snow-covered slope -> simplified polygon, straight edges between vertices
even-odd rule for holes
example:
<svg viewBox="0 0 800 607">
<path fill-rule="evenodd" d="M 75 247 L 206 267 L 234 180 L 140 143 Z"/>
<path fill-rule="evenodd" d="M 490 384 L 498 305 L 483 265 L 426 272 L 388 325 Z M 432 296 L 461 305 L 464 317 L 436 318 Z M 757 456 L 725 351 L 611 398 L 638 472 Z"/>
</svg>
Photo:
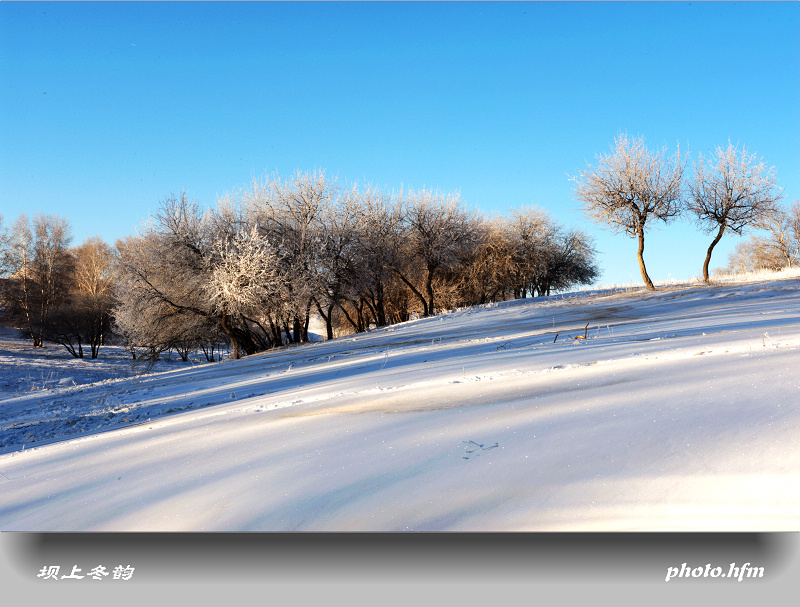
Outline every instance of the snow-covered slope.
<svg viewBox="0 0 800 607">
<path fill-rule="evenodd" d="M 511 302 L 461 310 L 337 340 L 165 373 L 6 396 L 0 403 L 0 530 L 292 530 L 315 531 L 340 530 L 798 530 L 800 519 L 800 278 L 715 287 L 675 285 L 655 292 L 597 292 Z"/>
</svg>

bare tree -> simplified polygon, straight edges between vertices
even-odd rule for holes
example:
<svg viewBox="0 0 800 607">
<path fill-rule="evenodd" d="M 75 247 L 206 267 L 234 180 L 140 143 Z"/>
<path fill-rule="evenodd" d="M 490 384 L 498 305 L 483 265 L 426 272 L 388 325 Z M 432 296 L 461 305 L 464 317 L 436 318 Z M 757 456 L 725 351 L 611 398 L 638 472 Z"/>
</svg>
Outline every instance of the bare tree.
<svg viewBox="0 0 800 607">
<path fill-rule="evenodd" d="M 770 256 L 780 260 L 785 267 L 794 267 L 800 260 L 800 200 L 796 200 L 788 209 L 779 209 L 760 222 L 759 227 L 767 230 L 771 235 L 765 246 L 770 252 Z"/>
<path fill-rule="evenodd" d="M 43 335 L 45 324 L 52 307 L 66 295 L 66 285 L 71 269 L 72 259 L 67 249 L 72 236 L 69 222 L 64 218 L 52 215 L 37 214 L 32 220 L 23 214 L 13 223 L 4 257 L 4 265 L 10 276 L 10 283 L 5 291 L 5 303 L 14 318 L 24 326 L 35 347 L 43 347 Z"/>
<path fill-rule="evenodd" d="M 371 315 L 375 325 L 379 327 L 408 318 L 407 301 L 407 290 L 405 286 L 399 287 L 398 283 L 402 284 L 395 270 L 404 267 L 404 254 L 405 239 L 401 201 L 396 197 L 368 186 L 356 198 L 356 220 L 354 250 L 354 273 L 352 277 L 352 288 L 346 297 L 348 305 L 341 305 L 342 312 L 356 331 L 368 330 L 370 323 L 366 318 L 367 312 Z"/>
<path fill-rule="evenodd" d="M 83 315 L 92 359 L 97 358 L 98 352 L 110 330 L 111 320 L 111 311 L 115 303 L 115 286 L 116 278 L 115 265 L 116 261 L 112 248 L 99 237 L 88 238 L 88 239 L 74 250 L 75 263 L 74 274 L 74 282 L 75 296 L 85 311 Z"/>
<path fill-rule="evenodd" d="M 478 305 L 490 302 L 506 300 L 510 295 L 520 296 L 516 288 L 514 255 L 515 249 L 508 223 L 504 218 L 494 218 L 485 222 L 484 228 L 486 236 L 480 247 L 476 248 L 472 255 L 459 265 L 455 272 L 458 281 L 457 290 L 460 299 L 453 307 L 468 305 Z"/>
<path fill-rule="evenodd" d="M 194 201 L 190 201 L 183 192 L 180 197 L 172 196 L 163 201 L 157 215 L 144 225 L 140 234 L 117 241 L 119 277 L 119 303 L 114 312 L 117 331 L 127 339 L 131 348 L 145 350 L 154 363 L 160 353 L 174 347 L 175 342 L 183 338 L 198 321 L 211 315 L 205 289 L 210 271 L 212 249 L 211 232 L 205 211 Z"/>
<path fill-rule="evenodd" d="M 115 272 L 114 268 L 115 260 L 113 249 L 99 237 L 89 237 L 78 247 L 73 250 L 75 258 L 74 275 L 75 285 L 79 291 L 99 297 L 112 295 L 115 278 Z"/>
<path fill-rule="evenodd" d="M 358 250 L 358 230 L 362 217 L 361 199 L 358 189 L 354 187 L 347 191 L 333 204 L 326 206 L 321 215 L 322 247 L 317 263 L 317 287 L 314 300 L 317 311 L 325 322 L 327 339 L 332 339 L 334 335 L 334 311 L 337 307 L 341 310 L 348 300 L 357 300 L 360 296 L 358 289 L 363 283 L 361 274 L 364 270 Z"/>
<path fill-rule="evenodd" d="M 673 158 L 668 158 L 665 147 L 654 153 L 646 148 L 643 138 L 629 139 L 625 133 L 615 137 L 615 143 L 611 153 L 596 157 L 597 165 L 588 167 L 571 180 L 576 183 L 575 193 L 576 199 L 582 202 L 584 211 L 596 222 L 608 225 L 612 229 L 638 239 L 637 257 L 643 281 L 648 289 L 656 290 L 647 272 L 644 260 L 644 239 L 646 228 L 654 219 L 667 223 L 681 214 L 682 189 L 680 184 L 687 161 L 681 159 L 679 150 Z"/>
<path fill-rule="evenodd" d="M 3 215 L 0 213 L 0 277 L 4 276 L 7 272 L 7 247 L 9 242 L 9 238 L 7 230 L 3 225 Z"/>
<path fill-rule="evenodd" d="M 727 229 L 740 235 L 747 226 L 757 225 L 777 211 L 777 203 L 782 198 L 774 168 L 768 168 L 762 160 L 756 160 L 755 154 L 748 154 L 744 147 L 740 150 L 729 142 L 727 149 L 716 147 L 715 156 L 706 163 L 701 154 L 694 166 L 694 180 L 688 185 L 689 197 L 688 209 L 695 217 L 702 230 L 708 233 L 717 232 L 708 249 L 703 266 L 703 280 L 709 282 L 709 266 L 713 250 Z"/>
<path fill-rule="evenodd" d="M 315 293 L 320 289 L 319 258 L 324 248 L 324 228 L 322 223 L 326 209 L 333 205 L 341 190 L 335 180 L 328 179 L 323 170 L 306 173 L 298 171 L 291 179 L 285 180 L 278 177 L 254 183 L 251 191 L 244 194 L 243 201 L 247 213 L 267 237 L 276 251 L 281 270 L 289 279 L 287 283 L 288 296 L 284 301 L 285 308 L 280 321 L 285 327 L 289 341 L 298 342 L 308 341 L 308 326 Z"/>
<path fill-rule="evenodd" d="M 775 254 L 772 241 L 768 238 L 752 234 L 748 240 L 737 243 L 733 251 L 729 254 L 727 263 L 723 270 L 733 274 L 763 271 L 778 271 L 785 267 L 785 261 L 780 256 Z"/>
<path fill-rule="evenodd" d="M 513 246 L 513 263 L 512 270 L 515 282 L 514 287 L 515 297 L 525 297 L 529 292 L 532 296 L 538 290 L 540 295 L 546 292 L 548 268 L 552 263 L 555 245 L 559 232 L 559 228 L 546 212 L 538 208 L 524 207 L 518 210 L 512 210 L 507 225 L 508 232 Z"/>
<path fill-rule="evenodd" d="M 751 256 L 747 241 L 741 241 L 735 245 L 734 250 L 729 253 L 726 266 L 722 270 L 729 273 L 736 274 L 746 273 L 753 270 L 751 263 Z"/>
<path fill-rule="evenodd" d="M 589 285 L 600 275 L 594 260 L 595 255 L 594 242 L 590 235 L 576 228 L 568 229 L 559 227 L 554 241 L 547 255 L 544 271 L 538 281 L 537 290 L 540 295 L 550 295 L 551 290 L 562 291 L 578 285 Z"/>
<path fill-rule="evenodd" d="M 71 251 L 73 262 L 67 294 L 53 309 L 45 324 L 44 334 L 49 341 L 61 344 L 74 356 L 80 358 L 84 356 L 82 344 L 88 343 L 93 360 L 98 357 L 99 349 L 111 327 L 111 311 L 114 305 L 115 261 L 112 249 L 98 237 L 88 239 L 80 246 Z"/>
<path fill-rule="evenodd" d="M 421 302 L 425 317 L 436 311 L 435 302 L 434 282 L 440 273 L 448 272 L 469 258 L 485 240 L 486 232 L 479 219 L 462 208 L 459 194 L 444 194 L 423 189 L 409 194 L 404 201 L 404 221 L 409 255 L 420 262 L 423 284 L 415 285 L 409 272 L 398 264 L 393 268 Z"/>
</svg>

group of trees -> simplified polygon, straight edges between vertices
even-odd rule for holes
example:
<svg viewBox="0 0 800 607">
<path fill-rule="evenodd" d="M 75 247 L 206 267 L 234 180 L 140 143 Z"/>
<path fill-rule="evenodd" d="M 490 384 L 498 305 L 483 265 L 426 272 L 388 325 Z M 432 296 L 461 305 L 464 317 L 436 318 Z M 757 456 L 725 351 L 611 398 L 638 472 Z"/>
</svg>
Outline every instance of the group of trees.
<svg viewBox="0 0 800 607">
<path fill-rule="evenodd" d="M 206 209 L 183 194 L 163 200 L 157 213 L 134 235 L 119 240 L 113 249 L 97 237 L 72 248 L 69 222 L 57 216 L 20 217 L 4 231 L 0 217 L 0 248 L 3 320 L 25 329 L 35 347 L 47 340 L 62 344 L 78 358 L 87 344 L 93 358 L 111 331 L 123 337 L 135 358 L 154 361 L 166 350 L 176 350 L 185 360 L 191 351 L 202 348 L 210 361 L 222 343 L 228 343 L 235 358 L 281 345 L 309 341 L 309 322 L 315 314 L 324 320 L 328 339 L 345 332 L 359 332 L 452 308 L 538 295 L 593 282 L 598 276 L 593 239 L 583 231 L 558 224 L 542 209 L 524 208 L 490 219 L 466 208 L 457 194 L 425 190 L 391 193 L 369 187 L 343 186 L 320 171 L 262 179 Z M 655 289 L 644 264 L 644 234 L 653 220 L 669 221 L 688 212 L 705 232 L 714 234 L 702 270 L 706 281 L 712 251 L 727 230 L 739 234 L 747 227 L 763 227 L 770 235 L 738 246 L 732 264 L 766 267 L 794 266 L 800 256 L 800 202 L 784 211 L 774 170 L 730 144 L 707 161 L 700 155 L 689 183 L 684 179 L 687 159 L 648 150 L 643 140 L 619 135 L 611 152 L 574 178 L 576 197 L 591 218 L 638 239 L 638 259 L 645 286 Z"/>
<path fill-rule="evenodd" d="M 210 361 L 222 341 L 228 343 L 234 357 L 309 339 L 309 322 L 315 314 L 325 321 L 327 337 L 383 326 L 457 307 L 549 293 L 592 282 L 599 276 L 592 239 L 582 231 L 561 226 L 539 208 L 522 208 L 505 217 L 486 218 L 466 208 L 457 194 L 424 190 L 390 193 L 369 187 L 344 187 L 318 170 L 284 179 L 277 176 L 261 180 L 207 209 L 183 194 L 163 200 L 157 213 L 134 235 L 119 240 L 113 249 L 97 238 L 72 249 L 68 222 L 54 216 L 21 217 L 8 229 L 3 251 L 5 320 L 26 328 L 36 346 L 47 340 L 63 344 L 73 355 L 83 357 L 83 344 L 89 344 L 93 358 L 110 330 L 124 338 L 135 358 L 154 362 L 164 351 L 175 350 L 183 357 L 201 347 Z"/>
<path fill-rule="evenodd" d="M 704 232 L 715 235 L 708 248 L 703 265 L 703 280 L 709 282 L 709 265 L 713 250 L 727 230 L 740 235 L 748 227 L 769 229 L 780 243 L 779 232 L 790 233 L 791 211 L 783 211 L 778 204 L 783 197 L 778 185 L 774 168 L 769 168 L 752 154 L 729 143 L 726 149 L 716 148 L 714 156 L 707 160 L 700 155 L 688 182 L 684 180 L 688 159 L 680 156 L 680 150 L 670 158 L 664 149 L 652 153 L 645 145 L 643 138 L 631 138 L 621 133 L 616 139 L 611 153 L 597 157 L 597 163 L 573 177 L 576 199 L 581 202 L 586 213 L 596 221 L 638 239 L 637 257 L 643 281 L 648 289 L 655 289 L 646 269 L 644 258 L 644 237 L 647 226 L 655 221 L 669 222 L 682 215 L 689 214 Z M 797 259 L 796 253 L 787 257 L 789 265 Z"/>
<path fill-rule="evenodd" d="M 179 336 L 193 334 L 226 335 L 235 358 L 279 345 L 308 341 L 309 321 L 314 313 L 324 320 L 328 339 L 338 332 L 358 332 L 407 320 L 414 314 L 428 316 L 439 310 L 549 292 L 591 282 L 598 276 L 592 241 L 584 232 L 562 228 L 540 209 L 523 209 L 506 218 L 486 219 L 466 209 L 457 195 L 424 190 L 392 194 L 371 188 L 343 187 L 320 171 L 298 174 L 287 180 L 276 177 L 254 182 L 249 188 L 219 201 L 214 208 L 204 210 L 184 194 L 165 200 L 156 216 L 136 235 L 119 242 L 119 301 L 115 314 L 118 329 L 130 342 L 140 344 L 154 354 Z"/>
<path fill-rule="evenodd" d="M 0 217 L 0 267 L 5 276 L 0 294 L 4 321 L 24 329 L 35 347 L 42 347 L 46 340 L 64 345 L 75 357 L 84 357 L 83 344 L 88 345 L 92 358 L 96 358 L 100 347 L 110 330 L 113 302 L 113 276 L 114 258 L 112 249 L 98 238 L 89 239 L 79 247 L 69 248 L 72 239 L 70 226 L 67 220 L 57 216 L 40 214 L 31 218 L 22 213 L 7 231 L 2 229 L 2 217 Z"/>
<path fill-rule="evenodd" d="M 776 213 L 765 220 L 758 226 L 765 231 L 765 236 L 751 235 L 749 240 L 739 242 L 729 256 L 727 265 L 724 269 L 729 272 L 736 273 L 752 272 L 762 270 L 776 271 L 785 268 L 797 267 L 800 263 L 800 201 L 795 201 L 791 206 Z"/>
</svg>

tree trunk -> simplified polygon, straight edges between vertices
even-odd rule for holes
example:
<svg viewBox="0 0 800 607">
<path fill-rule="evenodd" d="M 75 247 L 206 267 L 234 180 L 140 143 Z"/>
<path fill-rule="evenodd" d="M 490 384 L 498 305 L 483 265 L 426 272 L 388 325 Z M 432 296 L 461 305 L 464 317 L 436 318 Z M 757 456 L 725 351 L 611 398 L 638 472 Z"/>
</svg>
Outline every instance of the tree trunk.
<svg viewBox="0 0 800 607">
<path fill-rule="evenodd" d="M 302 343 L 303 339 L 302 335 L 302 324 L 299 316 L 296 313 L 293 318 L 293 343 Z"/>
<path fill-rule="evenodd" d="M 721 239 L 726 228 L 726 222 L 723 221 L 720 225 L 720 228 L 716 236 L 707 250 L 707 254 L 704 262 L 703 269 L 703 278 L 704 282 L 709 283 L 709 267 L 710 261 L 712 254 L 714 248 Z"/>
<path fill-rule="evenodd" d="M 357 309 L 357 316 L 359 328 L 358 327 L 358 332 L 368 332 L 369 328 L 369 313 L 365 314 L 364 309 L 366 304 L 366 300 L 363 296 L 359 301 Z"/>
<path fill-rule="evenodd" d="M 423 316 L 429 316 L 428 302 L 424 296 L 420 292 L 402 273 L 395 269 L 395 272 L 400 278 L 420 300 L 423 306 Z"/>
<path fill-rule="evenodd" d="M 376 289 L 375 308 L 376 317 L 378 326 L 386 326 L 387 322 L 384 300 L 384 291 L 382 282 L 379 282 Z"/>
<path fill-rule="evenodd" d="M 433 281 L 434 273 L 436 269 L 435 267 L 428 267 L 428 273 L 426 279 L 426 289 L 428 297 L 428 304 L 427 309 L 426 316 L 434 314 L 434 298 Z"/>
<path fill-rule="evenodd" d="M 333 339 L 332 316 L 332 310 L 334 309 L 335 303 L 330 303 L 327 308 L 327 315 L 323 310 L 321 306 L 315 298 L 314 300 L 317 310 L 321 317 L 325 320 L 326 326 L 326 330 L 327 340 Z"/>
<path fill-rule="evenodd" d="M 345 307 L 340 303 L 339 306 L 345 316 L 347 320 L 354 328 L 355 332 L 359 332 L 359 326 L 356 321 L 350 315 Z M 351 303 L 356 310 L 357 306 L 351 301 Z"/>
<path fill-rule="evenodd" d="M 639 228 L 638 233 L 638 247 L 637 256 L 641 274 L 643 280 L 647 289 L 654 291 L 656 289 L 647 272 L 643 256 L 644 250 L 644 232 L 643 228 Z"/>
<path fill-rule="evenodd" d="M 311 306 L 312 304 L 310 298 L 306 304 L 305 317 L 303 324 L 302 333 L 302 338 L 304 343 L 309 343 L 309 335 L 308 331 L 310 322 Z"/>
<path fill-rule="evenodd" d="M 248 331 L 238 329 L 230 324 L 230 318 L 227 314 L 223 314 L 221 320 L 221 327 L 230 340 L 233 352 L 232 356 L 235 360 L 241 358 L 242 350 L 247 355 L 253 354 L 261 350 L 258 345 L 254 340 L 252 336 Z"/>
<path fill-rule="evenodd" d="M 281 346 L 283 344 L 283 340 L 281 330 L 279 325 L 279 321 L 273 321 L 273 317 L 270 315 L 269 320 L 270 328 L 272 332 L 274 342 L 277 346 Z"/>
<path fill-rule="evenodd" d="M 238 340 L 233 333 L 227 314 L 223 314 L 221 321 L 221 326 L 223 330 L 230 340 L 233 352 L 232 357 L 237 360 L 241 358 L 239 344 Z"/>
<path fill-rule="evenodd" d="M 326 318 L 326 335 L 328 340 L 333 339 L 332 313 L 335 305 L 334 303 L 331 303 L 328 308 L 328 314 Z"/>
</svg>

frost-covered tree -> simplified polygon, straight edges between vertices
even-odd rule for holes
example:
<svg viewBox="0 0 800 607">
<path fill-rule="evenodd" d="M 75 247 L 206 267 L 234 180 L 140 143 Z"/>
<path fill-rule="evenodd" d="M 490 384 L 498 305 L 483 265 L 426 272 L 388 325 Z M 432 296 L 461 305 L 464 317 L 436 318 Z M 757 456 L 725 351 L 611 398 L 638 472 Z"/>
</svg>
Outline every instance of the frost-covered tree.
<svg viewBox="0 0 800 607">
<path fill-rule="evenodd" d="M 277 257 L 266 237 L 259 233 L 257 226 L 251 226 L 249 230 L 238 233 L 227 240 L 214 242 L 214 254 L 215 260 L 205 287 L 213 309 L 224 315 L 256 316 L 272 301 L 281 297 L 282 279 L 277 267 Z"/>
<path fill-rule="evenodd" d="M 8 241 L 8 236 L 6 227 L 3 224 L 4 217 L 0 213 L 0 277 L 4 277 L 7 272 L 6 265 L 6 257 Z"/>
<path fill-rule="evenodd" d="M 768 246 L 771 256 L 780 261 L 784 267 L 793 267 L 800 263 L 800 200 L 797 200 L 787 208 L 780 208 L 760 222 L 759 227 L 769 232 Z"/>
<path fill-rule="evenodd" d="M 339 187 L 335 180 L 328 179 L 323 171 L 305 172 L 298 171 L 291 179 L 283 179 L 278 176 L 253 183 L 251 190 L 243 194 L 243 203 L 249 220 L 255 222 L 274 247 L 281 271 L 288 279 L 286 285 L 288 293 L 280 321 L 290 341 L 299 342 L 308 340 L 308 327 L 314 296 L 320 290 L 319 259 L 324 247 L 322 220 L 326 209 L 333 205 L 339 194 Z"/>
<path fill-rule="evenodd" d="M 188 333 L 190 327 L 212 314 L 205 288 L 210 272 L 212 244 L 211 233 L 205 212 L 197 202 L 189 200 L 183 192 L 179 197 L 172 196 L 163 201 L 157 215 L 145 224 L 138 235 L 117 241 L 119 277 L 119 303 L 114 313 L 117 331 L 127 339 L 132 349 L 138 348 L 146 352 L 151 359 L 157 358 L 160 353 L 171 348 Z"/>
<path fill-rule="evenodd" d="M 119 242 L 120 296 L 115 316 L 117 328 L 135 348 L 154 356 L 171 347 L 183 352 L 199 330 L 223 331 L 230 341 L 234 357 L 286 343 L 307 341 L 312 310 L 325 320 L 328 339 L 349 326 L 354 332 L 409 319 L 412 313 L 430 314 L 443 306 L 462 305 L 507 297 L 511 248 L 501 234 L 493 234 L 485 219 L 465 210 L 458 196 L 424 190 L 396 196 L 373 188 L 342 187 L 319 171 L 308 173 L 299 172 L 287 180 L 276 176 L 254 181 L 250 187 L 218 201 L 213 209 L 205 211 L 184 196 L 168 199 L 138 235 Z"/>
<path fill-rule="evenodd" d="M 370 324 L 365 317 L 366 310 L 377 327 L 408 319 L 406 288 L 399 279 L 397 269 L 405 269 L 408 259 L 404 254 L 406 239 L 404 229 L 402 204 L 399 198 L 368 186 L 359 194 L 354 248 L 356 272 L 349 306 L 356 318 L 349 316 L 346 308 L 342 310 L 356 330 L 365 330 Z"/>
<path fill-rule="evenodd" d="M 596 156 L 596 163 L 572 178 L 576 185 L 574 191 L 576 199 L 580 201 L 586 214 L 595 221 L 638 240 L 637 257 L 642 278 L 648 290 L 656 290 L 647 272 L 644 260 L 645 231 L 655 219 L 667 223 L 680 215 L 682 211 L 682 179 L 687 160 L 682 160 L 679 151 L 672 158 L 668 157 L 665 147 L 653 153 L 646 147 L 643 138 L 630 138 L 624 133 L 616 137 L 611 153 Z"/>
<path fill-rule="evenodd" d="M 548 267 L 552 265 L 554 250 L 559 228 L 546 212 L 538 208 L 524 207 L 518 210 L 512 209 L 506 223 L 506 227 L 512 247 L 512 274 L 514 278 L 513 286 L 515 297 L 525 297 L 529 292 L 532 296 L 538 289 L 543 294 L 548 273 Z"/>
<path fill-rule="evenodd" d="M 512 247 L 512 261 L 510 269 L 514 297 L 524 297 L 529 293 L 533 295 L 548 295 L 553 291 L 561 291 L 580 284 L 591 284 L 597 277 L 599 272 L 595 263 L 595 254 L 593 240 L 589 235 L 579 229 L 568 229 L 554 221 L 543 209 L 523 207 L 519 210 L 512 210 L 505 223 L 505 229 Z"/>
<path fill-rule="evenodd" d="M 408 260 L 416 260 L 420 269 L 419 279 L 415 280 L 408 266 L 397 264 L 393 268 L 404 282 L 419 299 L 426 317 L 436 312 L 434 283 L 439 276 L 454 269 L 467 260 L 483 243 L 486 233 L 481 221 L 473 214 L 464 209 L 459 195 L 454 193 L 441 194 L 437 191 L 423 189 L 409 194 L 403 199 L 403 221 Z"/>
<path fill-rule="evenodd" d="M 247 354 L 252 354 L 283 343 L 281 332 L 291 333 L 287 323 L 297 314 L 296 296 L 302 283 L 294 272 L 297 267 L 290 255 L 292 248 L 289 231 L 277 231 L 274 225 L 267 225 L 262 217 L 247 213 L 227 200 L 221 201 L 215 210 L 206 211 L 184 195 L 164 201 L 160 210 L 139 235 L 118 242 L 121 296 L 116 315 L 117 327 L 131 342 L 155 356 L 169 348 L 187 349 L 187 336 L 200 334 L 197 327 L 219 327 L 229 339 L 234 358 Z"/>
<path fill-rule="evenodd" d="M 272 345 L 272 336 L 280 344 L 280 331 L 275 331 L 274 318 L 279 316 L 289 296 L 289 277 L 281 270 L 276 252 L 266 236 L 259 231 L 258 226 L 253 225 L 223 240 L 217 240 L 214 244 L 212 269 L 204 287 L 210 306 L 210 315 L 218 317 L 224 332 L 238 337 L 232 341 L 235 359 L 239 356 L 238 347 L 244 343 L 254 342 L 255 348 Z M 238 334 L 244 331 L 248 332 L 250 336 Z M 272 331 L 266 327 L 273 322 Z"/>
<path fill-rule="evenodd" d="M 320 216 L 321 247 L 316 266 L 316 291 L 313 298 L 317 311 L 325 322 L 327 339 L 334 337 L 334 309 L 344 314 L 349 314 L 347 302 L 360 299 L 359 289 L 363 283 L 362 276 L 363 268 L 358 248 L 358 230 L 361 219 L 361 194 L 354 186 L 324 208 Z"/>
<path fill-rule="evenodd" d="M 774 167 L 770 168 L 753 154 L 749 154 L 744 147 L 740 150 L 729 142 L 726 150 L 718 146 L 713 157 L 707 161 L 700 155 L 694 167 L 694 179 L 688 185 L 689 199 L 688 209 L 693 214 L 701 229 L 707 233 L 717 232 L 708 249 L 703 265 L 703 280 L 709 282 L 709 266 L 713 250 L 727 230 L 740 235 L 749 226 L 755 226 L 767 219 L 777 211 L 777 204 L 783 196 L 778 186 Z"/>
</svg>

